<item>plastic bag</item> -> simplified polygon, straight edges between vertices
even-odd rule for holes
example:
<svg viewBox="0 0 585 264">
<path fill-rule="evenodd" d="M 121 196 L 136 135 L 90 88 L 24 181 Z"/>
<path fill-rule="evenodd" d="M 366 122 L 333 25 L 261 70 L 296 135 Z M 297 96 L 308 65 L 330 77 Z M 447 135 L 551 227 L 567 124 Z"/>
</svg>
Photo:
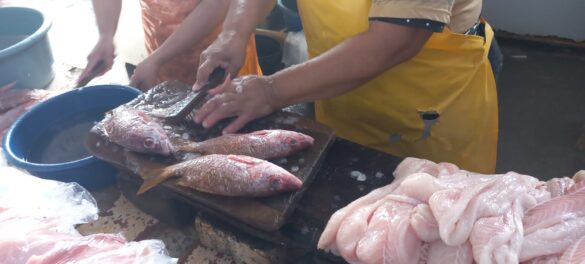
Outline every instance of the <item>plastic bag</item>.
<svg viewBox="0 0 585 264">
<path fill-rule="evenodd" d="M 283 56 L 282 60 L 283 64 L 287 67 L 304 62 L 308 60 L 308 56 L 307 45 L 305 35 L 303 31 L 297 32 L 288 32 L 287 36 L 286 36 L 284 45 L 283 50 Z"/>
<path fill-rule="evenodd" d="M 0 209 L 0 224 L 12 218 L 19 218 L 42 219 L 47 222 L 53 220 L 59 223 L 57 227 L 61 230 L 69 230 L 78 224 L 91 222 L 97 219 L 98 208 L 95 200 L 90 193 L 77 183 L 65 183 L 37 178 L 12 167 L 0 167 L 0 208 L 4 208 L 4 210 Z M 0 228 L 0 232 L 4 231 L 5 223 Z"/>
<path fill-rule="evenodd" d="M 15 168 L 0 166 L 0 263 L 70 263 L 176 263 L 177 260 L 169 257 L 162 242 L 157 240 L 148 240 L 137 242 L 127 242 L 125 238 L 118 234 L 97 234 L 82 236 L 75 230 L 75 225 L 96 220 L 98 211 L 95 200 L 88 191 L 76 183 L 65 183 L 37 178 Z"/>
</svg>

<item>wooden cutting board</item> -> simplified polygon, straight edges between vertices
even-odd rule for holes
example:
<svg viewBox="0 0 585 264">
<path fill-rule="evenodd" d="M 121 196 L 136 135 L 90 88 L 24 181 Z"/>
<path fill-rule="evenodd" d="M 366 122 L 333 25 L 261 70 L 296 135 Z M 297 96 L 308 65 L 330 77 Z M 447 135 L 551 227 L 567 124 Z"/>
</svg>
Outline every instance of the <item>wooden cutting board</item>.
<svg viewBox="0 0 585 264">
<path fill-rule="evenodd" d="M 228 197 L 200 192 L 187 188 L 174 185 L 177 179 L 167 181 L 153 188 L 190 204 L 197 208 L 205 208 L 233 219 L 255 228 L 265 231 L 276 231 L 287 221 L 303 194 L 310 185 L 335 137 L 333 130 L 321 124 L 293 113 L 279 111 L 269 116 L 250 123 L 240 132 L 249 132 L 266 129 L 283 129 L 297 131 L 313 137 L 315 141 L 312 147 L 286 158 L 271 161 L 287 170 L 303 181 L 303 187 L 300 191 L 262 198 L 248 198 Z M 150 156 L 131 152 L 111 142 L 103 135 L 100 122 L 92 129 L 87 141 L 88 150 L 96 157 L 113 164 L 126 172 L 120 177 L 131 177 L 135 180 L 142 180 L 135 172 L 139 169 L 168 166 L 190 158 L 189 156 L 166 157 Z M 171 103 L 178 100 L 188 92 L 190 87 L 175 81 L 162 83 L 126 105 L 149 112 L 156 111 L 157 106 Z M 175 145 L 184 144 L 188 141 L 200 141 L 219 136 L 223 127 L 228 124 L 229 119 L 210 129 L 205 129 L 191 121 L 186 121 L 179 124 L 168 124 L 160 121 Z"/>
</svg>

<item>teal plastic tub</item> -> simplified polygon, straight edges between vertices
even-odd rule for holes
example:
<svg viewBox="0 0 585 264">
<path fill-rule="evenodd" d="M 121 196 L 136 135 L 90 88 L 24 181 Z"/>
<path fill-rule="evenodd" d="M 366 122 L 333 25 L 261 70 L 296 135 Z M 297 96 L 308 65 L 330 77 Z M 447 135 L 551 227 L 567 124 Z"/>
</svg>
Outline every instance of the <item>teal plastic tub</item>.
<svg viewBox="0 0 585 264">
<path fill-rule="evenodd" d="M 22 7 L 4 7 L 0 9 L 0 86 L 17 80 L 17 87 L 22 88 L 31 88 L 38 89 L 45 88 L 55 76 L 52 67 L 54 61 L 47 34 L 51 26 L 51 22 L 40 12 L 34 9 Z"/>
</svg>

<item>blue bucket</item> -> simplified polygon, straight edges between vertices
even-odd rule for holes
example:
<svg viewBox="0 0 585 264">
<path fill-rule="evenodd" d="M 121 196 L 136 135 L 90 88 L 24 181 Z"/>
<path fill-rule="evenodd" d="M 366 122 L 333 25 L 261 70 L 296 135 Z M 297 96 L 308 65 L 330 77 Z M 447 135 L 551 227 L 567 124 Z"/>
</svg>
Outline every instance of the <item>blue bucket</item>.
<svg viewBox="0 0 585 264">
<path fill-rule="evenodd" d="M 0 86 L 17 80 L 17 87 L 38 89 L 46 87 L 54 77 L 54 73 L 52 66 L 54 61 L 47 34 L 51 26 L 51 22 L 40 12 L 34 9 L 21 7 L 4 7 L 0 9 Z"/>
<path fill-rule="evenodd" d="M 51 98 L 35 106 L 18 118 L 5 135 L 3 143 L 4 154 L 8 162 L 14 166 L 25 170 L 38 177 L 65 182 L 76 182 L 89 190 L 102 188 L 114 183 L 117 170 L 109 164 L 90 155 L 85 146 L 89 129 L 94 123 L 103 119 L 106 112 L 132 100 L 139 95 L 140 91 L 131 87 L 116 85 L 98 85 L 69 91 Z M 79 131 L 79 133 L 67 132 L 61 133 L 70 133 L 63 142 L 68 143 L 58 144 L 45 144 L 44 138 L 50 138 L 47 142 L 59 137 L 61 131 Z M 68 159 L 62 157 L 73 156 L 78 158 Z M 59 163 L 50 161 L 59 159 Z M 42 154 L 45 158 L 38 158 Z M 60 124 L 72 124 L 66 126 Z M 48 136 L 56 133 L 56 136 Z M 53 151 L 42 151 L 49 149 Z"/>
<path fill-rule="evenodd" d="M 283 15 L 284 20 L 287 30 L 294 32 L 303 30 L 300 17 L 298 13 L 297 2 L 296 0 L 278 0 L 277 4 Z"/>
</svg>

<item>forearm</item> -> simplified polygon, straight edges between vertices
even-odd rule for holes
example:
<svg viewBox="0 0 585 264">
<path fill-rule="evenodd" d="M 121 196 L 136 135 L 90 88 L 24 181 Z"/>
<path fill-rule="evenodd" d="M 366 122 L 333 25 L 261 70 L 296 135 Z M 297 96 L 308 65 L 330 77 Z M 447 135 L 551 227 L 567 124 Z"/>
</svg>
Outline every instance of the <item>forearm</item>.
<svg viewBox="0 0 585 264">
<path fill-rule="evenodd" d="M 114 36 L 116 32 L 121 10 L 122 3 L 121 0 L 92 0 L 94 11 L 99 32 L 100 38 L 105 39 L 109 39 L 113 40 Z"/>
<path fill-rule="evenodd" d="M 226 15 L 230 1 L 231 0 L 203 0 L 186 18 L 177 29 L 151 56 L 159 62 L 161 63 L 165 63 L 181 53 L 186 51 L 190 48 L 199 43 L 212 33 Z"/>
<path fill-rule="evenodd" d="M 222 37 L 233 37 L 235 36 L 247 40 L 249 36 L 253 33 L 257 25 L 262 22 L 275 5 L 275 0 L 232 0 L 230 5 L 228 13 L 223 25 L 222 33 Z"/>
<path fill-rule="evenodd" d="M 358 87 L 385 71 L 415 56 L 424 45 L 432 33 L 428 30 L 387 24 L 383 22 L 371 22 L 369 30 L 348 39 L 332 49 L 313 59 L 280 72 L 271 77 L 274 95 L 281 107 L 294 104 L 330 98 L 346 93 Z"/>
</svg>

